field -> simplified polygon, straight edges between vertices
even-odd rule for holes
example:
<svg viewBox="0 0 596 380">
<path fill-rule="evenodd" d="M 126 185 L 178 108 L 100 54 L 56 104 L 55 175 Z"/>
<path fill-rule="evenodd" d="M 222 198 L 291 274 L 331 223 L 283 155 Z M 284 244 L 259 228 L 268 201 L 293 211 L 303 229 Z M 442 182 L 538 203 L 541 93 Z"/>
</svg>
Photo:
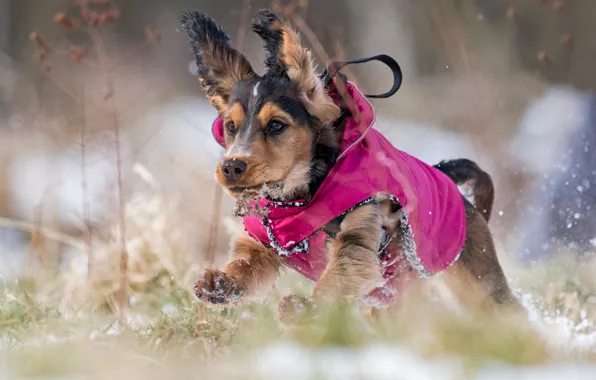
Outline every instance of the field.
<svg viewBox="0 0 596 380">
<path fill-rule="evenodd" d="M 345 305 L 327 310 L 312 321 L 285 328 L 278 323 L 275 310 L 277 298 L 290 291 L 306 294 L 312 286 L 293 273 L 283 274 L 277 287 L 264 303 L 236 310 L 229 309 L 211 310 L 198 303 L 189 291 L 188 277 L 164 268 L 147 283 L 132 285 L 123 324 L 109 313 L 116 300 L 102 288 L 82 283 L 67 291 L 76 274 L 71 273 L 19 281 L 4 287 L 4 296 L 0 304 L 0 331 L 2 338 L 3 373 L 9 378 L 71 379 L 78 378 L 212 378 L 225 379 L 248 378 L 270 379 L 282 377 L 293 379 L 440 379 L 561 378 L 592 378 L 596 370 L 596 333 L 592 319 L 595 314 L 593 264 L 581 264 L 581 269 L 567 261 L 560 261 L 550 267 L 518 270 L 513 286 L 529 311 L 531 328 L 523 321 L 507 319 L 481 320 L 472 318 L 439 292 L 425 301 L 420 298 L 410 301 L 407 311 L 372 326 L 356 305 Z M 442 289 L 438 280 L 436 289 Z"/>
<path fill-rule="evenodd" d="M 230 1 L 223 7 L 212 2 L 183 0 L 134 2 L 99 0 L 59 0 L 43 2 L 0 0 L 0 16 L 12 4 L 10 19 L 0 18 L 0 358 L 0 379 L 280 379 L 541 379 L 596 379 L 596 259 L 565 251 L 551 260 L 523 265 L 518 261 L 523 243 L 543 244 L 543 236 L 532 236 L 532 225 L 548 224 L 540 214 L 530 215 L 528 206 L 541 186 L 569 160 L 582 158 L 567 145 L 577 139 L 588 153 L 589 139 L 578 136 L 593 128 L 596 118 L 588 95 L 578 90 L 593 83 L 591 40 L 574 29 L 594 6 L 590 1 L 512 1 L 510 6 L 490 1 L 445 1 L 435 8 L 420 2 L 378 2 L 375 8 L 358 1 Z M 375 101 L 376 127 L 397 147 L 430 164 L 458 156 L 472 159 L 493 176 L 497 192 L 491 226 L 501 263 L 529 317 L 475 317 L 456 303 L 438 278 L 431 281 L 429 290 L 404 297 L 400 311 L 373 324 L 358 303 L 331 305 L 312 319 L 282 327 L 277 316 L 277 302 L 288 293 L 309 295 L 314 285 L 292 272 L 283 272 L 266 300 L 239 309 L 207 308 L 191 292 L 204 267 L 224 263 L 238 221 L 228 216 L 233 204 L 213 182 L 213 169 L 222 152 L 209 131 L 216 114 L 201 93 L 178 15 L 196 5 L 218 14 L 232 31 L 235 46 L 257 65 L 263 61 L 262 41 L 247 31 L 256 6 L 277 6 L 303 34 L 317 62 L 371 55 L 370 47 L 398 58 L 405 74 L 404 86 L 392 100 Z M 388 83 L 387 72 L 373 68 L 345 72 L 365 90 L 374 92 Z M 556 187 L 549 195 L 577 196 L 575 185 L 565 191 Z M 587 182 L 592 160 L 576 167 Z M 548 211 L 548 200 L 534 208 Z"/>
</svg>

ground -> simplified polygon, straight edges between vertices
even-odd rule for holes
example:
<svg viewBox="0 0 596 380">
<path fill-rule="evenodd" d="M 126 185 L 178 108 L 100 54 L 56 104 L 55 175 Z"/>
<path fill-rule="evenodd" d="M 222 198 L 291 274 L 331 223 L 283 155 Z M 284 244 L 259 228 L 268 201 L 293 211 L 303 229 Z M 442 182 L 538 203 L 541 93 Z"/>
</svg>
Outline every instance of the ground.
<svg viewBox="0 0 596 380">
<path fill-rule="evenodd" d="M 63 379 L 78 378 L 92 374 L 98 378 L 161 378 L 168 377 L 233 379 L 237 378 L 344 379 L 443 379 L 560 378 L 565 375 L 568 379 L 592 378 L 596 372 L 596 333 L 592 318 L 596 310 L 592 297 L 596 281 L 589 275 L 594 264 L 582 262 L 580 271 L 570 260 L 560 260 L 550 265 L 518 270 L 512 285 L 529 312 L 535 337 L 517 320 L 477 320 L 441 297 L 418 303 L 394 319 L 371 326 L 354 305 L 347 305 L 324 314 L 314 321 L 289 329 L 280 328 L 275 311 L 276 300 L 288 292 L 307 293 L 312 285 L 293 273 L 283 274 L 275 290 L 262 304 L 254 304 L 241 309 L 208 309 L 198 302 L 188 290 L 175 285 L 148 287 L 130 296 L 125 325 L 116 322 L 107 305 L 97 302 L 78 303 L 46 288 L 56 279 L 48 277 L 5 285 L 4 297 L 0 304 L 0 329 L 3 345 L 0 369 L 11 378 L 33 377 Z"/>
</svg>

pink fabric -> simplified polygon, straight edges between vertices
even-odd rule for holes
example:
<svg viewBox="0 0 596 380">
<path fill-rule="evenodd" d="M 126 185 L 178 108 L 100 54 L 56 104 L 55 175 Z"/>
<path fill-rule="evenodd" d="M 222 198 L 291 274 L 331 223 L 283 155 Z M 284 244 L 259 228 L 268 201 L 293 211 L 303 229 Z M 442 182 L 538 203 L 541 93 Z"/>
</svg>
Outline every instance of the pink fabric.
<svg viewBox="0 0 596 380">
<path fill-rule="evenodd" d="M 413 241 L 401 249 L 409 264 L 424 276 L 435 274 L 447 268 L 458 256 L 464 245 L 466 222 L 462 195 L 456 185 L 442 172 L 395 148 L 376 130 L 372 127 L 375 117 L 372 106 L 353 84 L 349 83 L 347 89 L 357 107 L 359 116 L 346 118 L 346 126 L 342 140 L 342 154 L 310 202 L 277 202 L 261 199 L 259 203 L 270 211 L 265 219 L 254 216 L 244 217 L 244 225 L 249 234 L 266 245 L 274 247 L 279 254 L 283 255 L 288 265 L 315 282 L 324 271 L 327 260 L 325 250 L 326 234 L 320 229 L 331 221 L 351 208 L 378 194 L 388 194 L 398 201 L 406 215 Z M 385 276 L 389 283 L 401 270 L 395 270 L 397 260 L 402 260 L 402 256 L 389 258 L 385 265 Z M 223 146 L 223 122 L 218 118 L 213 126 L 214 135 Z M 308 243 L 307 252 L 300 252 L 300 246 Z M 333 90 L 330 95 L 337 100 L 338 94 Z"/>
</svg>

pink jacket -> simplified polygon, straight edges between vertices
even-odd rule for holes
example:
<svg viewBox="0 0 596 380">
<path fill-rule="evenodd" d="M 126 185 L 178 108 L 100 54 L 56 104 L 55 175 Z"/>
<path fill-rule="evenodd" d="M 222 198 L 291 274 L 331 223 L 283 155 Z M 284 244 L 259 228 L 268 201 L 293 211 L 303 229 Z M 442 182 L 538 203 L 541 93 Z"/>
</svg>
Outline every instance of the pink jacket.
<svg viewBox="0 0 596 380">
<path fill-rule="evenodd" d="M 273 249 L 284 258 L 287 265 L 315 282 L 319 279 L 326 266 L 326 233 L 321 229 L 329 222 L 353 208 L 371 201 L 376 194 L 386 194 L 401 205 L 404 215 L 402 222 L 404 241 L 397 244 L 399 252 L 384 252 L 381 258 L 386 283 L 368 295 L 369 301 L 383 306 L 396 298 L 399 287 L 410 281 L 401 281 L 414 274 L 425 277 L 440 273 L 456 260 L 462 249 L 466 238 L 466 219 L 462 194 L 452 180 L 438 170 L 392 146 L 379 131 L 373 128 L 375 120 L 374 109 L 353 83 L 348 83 L 347 92 L 351 95 L 358 110 L 360 122 L 354 117 L 346 117 L 346 125 L 342 140 L 340 157 L 310 201 L 278 202 L 261 199 L 260 204 L 268 209 L 267 217 L 246 216 L 243 225 L 252 237 Z M 220 144 L 224 145 L 222 120 L 218 118 L 213 126 L 213 134 Z M 330 94 L 335 100 L 339 97 L 333 89 Z"/>
</svg>

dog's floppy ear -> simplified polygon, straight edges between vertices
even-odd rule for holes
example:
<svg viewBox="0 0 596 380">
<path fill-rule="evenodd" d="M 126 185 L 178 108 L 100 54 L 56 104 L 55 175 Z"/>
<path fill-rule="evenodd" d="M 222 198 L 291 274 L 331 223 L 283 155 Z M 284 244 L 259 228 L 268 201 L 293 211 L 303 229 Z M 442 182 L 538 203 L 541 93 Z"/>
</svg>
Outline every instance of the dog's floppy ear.
<svg viewBox="0 0 596 380">
<path fill-rule="evenodd" d="M 269 10 L 265 9 L 260 11 L 257 18 L 253 21 L 252 28 L 264 41 L 267 54 L 265 63 L 269 71 L 277 75 L 285 75 L 298 85 L 301 92 L 301 99 L 309 113 L 317 118 L 325 125 L 331 124 L 339 117 L 340 111 L 328 94 L 321 80 L 315 72 L 315 66 L 312 60 L 311 53 L 308 49 L 302 47 L 299 34 L 278 18 L 276 14 Z"/>
<path fill-rule="evenodd" d="M 197 67 L 197 74 L 203 88 L 212 104 L 220 114 L 226 110 L 229 97 L 235 84 L 241 81 L 250 79 L 256 75 L 247 59 L 230 45 L 231 39 L 227 32 L 222 29 L 213 19 L 206 15 L 195 11 L 184 13 L 179 20 L 189 36 L 190 48 L 195 56 Z"/>
</svg>

